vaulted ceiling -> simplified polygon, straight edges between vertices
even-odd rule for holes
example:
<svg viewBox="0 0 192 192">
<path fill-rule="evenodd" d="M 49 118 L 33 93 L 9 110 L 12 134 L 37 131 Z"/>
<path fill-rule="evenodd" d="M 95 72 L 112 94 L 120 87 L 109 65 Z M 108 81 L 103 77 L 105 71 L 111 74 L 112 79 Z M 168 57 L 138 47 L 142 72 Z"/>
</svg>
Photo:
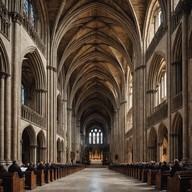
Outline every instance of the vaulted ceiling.
<svg viewBox="0 0 192 192">
<path fill-rule="evenodd" d="M 80 121 L 81 128 L 89 128 L 96 126 L 103 128 L 110 128 L 114 113 L 119 107 L 120 103 L 126 101 L 125 92 L 128 72 L 134 70 L 134 63 L 135 57 L 140 49 L 140 41 L 141 40 L 148 0 L 60 0 L 46 0 L 49 22 L 50 37 L 51 45 L 55 52 L 57 58 L 58 86 L 63 88 L 65 93 L 68 92 L 67 98 L 69 106 L 77 116 Z"/>
</svg>

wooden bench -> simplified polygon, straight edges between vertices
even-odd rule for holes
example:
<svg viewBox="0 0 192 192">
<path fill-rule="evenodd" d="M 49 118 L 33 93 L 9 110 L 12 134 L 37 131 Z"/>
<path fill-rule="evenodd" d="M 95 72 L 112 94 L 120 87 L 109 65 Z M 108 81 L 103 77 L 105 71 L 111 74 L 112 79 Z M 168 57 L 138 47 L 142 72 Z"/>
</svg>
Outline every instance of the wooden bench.
<svg viewBox="0 0 192 192">
<path fill-rule="evenodd" d="M 25 179 L 23 178 L 19 178 L 18 174 L 17 172 L 11 173 L 5 172 L 1 172 L 0 175 L 0 179 L 4 180 L 3 181 L 2 183 L 4 191 L 5 192 L 25 192 Z"/>
<path fill-rule="evenodd" d="M 147 178 L 149 169 L 143 169 L 142 172 L 142 177 L 141 181 L 143 182 L 147 182 Z"/>
<path fill-rule="evenodd" d="M 0 179 L 0 192 L 4 192 L 4 189 L 2 185 L 3 183 L 3 179 Z"/>
<path fill-rule="evenodd" d="M 58 170 L 57 169 L 53 169 L 54 171 L 54 180 L 55 180 L 59 179 L 57 178 L 57 174 Z"/>
<path fill-rule="evenodd" d="M 155 188 L 158 190 L 162 190 L 167 189 L 167 181 L 169 175 L 170 177 L 170 173 L 169 170 L 165 171 L 163 171 L 159 170 L 156 175 L 156 181 Z"/>
<path fill-rule="evenodd" d="M 171 192 L 183 192 L 188 191 L 189 188 L 190 190 L 190 181 L 192 178 L 192 171 L 179 171 L 174 174 L 173 178 L 169 177 L 168 178 L 168 191 Z"/>
<path fill-rule="evenodd" d="M 147 177 L 147 184 L 150 185 L 155 185 L 156 181 L 156 175 L 158 171 L 159 170 L 155 170 L 149 169 Z"/>
<path fill-rule="evenodd" d="M 33 171 L 26 171 L 24 172 L 25 176 L 25 186 L 26 188 L 31 190 L 37 187 L 37 177 L 34 173 Z"/>
<path fill-rule="evenodd" d="M 138 168 L 138 180 L 142 181 L 141 180 L 142 178 L 142 174 L 143 168 Z"/>
<path fill-rule="evenodd" d="M 45 183 L 50 183 L 50 169 L 45 169 L 44 172 L 45 179 Z"/>
<path fill-rule="evenodd" d="M 62 174 L 61 170 L 62 172 L 61 168 L 58 168 L 57 171 L 57 177 L 59 180 L 62 176 Z"/>
<path fill-rule="evenodd" d="M 44 171 L 45 170 L 35 170 L 34 172 L 37 177 L 37 185 L 41 185 L 39 186 L 45 185 Z"/>
<path fill-rule="evenodd" d="M 54 180 L 54 169 L 50 169 L 50 181 L 53 182 Z"/>
</svg>

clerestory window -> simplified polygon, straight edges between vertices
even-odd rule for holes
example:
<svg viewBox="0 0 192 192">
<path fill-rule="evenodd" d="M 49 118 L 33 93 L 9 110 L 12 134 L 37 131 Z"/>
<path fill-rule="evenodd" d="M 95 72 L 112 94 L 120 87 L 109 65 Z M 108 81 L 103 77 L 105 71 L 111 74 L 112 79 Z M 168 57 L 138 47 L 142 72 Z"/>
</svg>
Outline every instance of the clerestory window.
<svg viewBox="0 0 192 192">
<path fill-rule="evenodd" d="M 25 105 L 23 104 L 25 104 L 25 99 L 26 95 L 25 97 L 26 93 L 25 92 L 25 88 L 23 84 L 21 84 L 21 104 Z"/>
<path fill-rule="evenodd" d="M 89 133 L 89 144 L 103 144 L 103 133 L 100 129 L 96 128 L 92 129 Z"/>
<path fill-rule="evenodd" d="M 28 19 L 29 21 L 32 25 L 33 26 L 35 26 L 35 15 L 36 15 L 34 6 L 32 0 L 24 0 L 24 13 Z"/>
<path fill-rule="evenodd" d="M 166 100 L 167 96 L 167 81 L 166 68 L 166 64 L 164 60 L 161 62 L 161 66 L 158 73 L 156 80 L 156 100 L 155 98 L 156 103 L 155 106 L 159 105 L 161 103 L 165 100 Z"/>
</svg>

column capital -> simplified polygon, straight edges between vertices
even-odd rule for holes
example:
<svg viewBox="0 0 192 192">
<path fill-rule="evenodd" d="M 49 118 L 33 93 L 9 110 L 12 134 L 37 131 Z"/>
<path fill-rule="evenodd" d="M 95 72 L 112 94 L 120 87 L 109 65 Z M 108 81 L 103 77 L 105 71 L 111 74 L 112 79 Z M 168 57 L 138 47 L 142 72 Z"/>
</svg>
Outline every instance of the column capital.
<svg viewBox="0 0 192 192">
<path fill-rule="evenodd" d="M 57 71 L 56 67 L 49 65 L 48 64 L 46 68 L 49 70 L 53 70 L 54 72 L 58 72 Z"/>
<path fill-rule="evenodd" d="M 9 76 L 10 76 L 10 75 L 4 72 L 0 72 L 0 78 L 5 78 Z"/>
<path fill-rule="evenodd" d="M 13 12 L 9 12 L 9 16 L 12 18 L 12 22 L 16 22 L 20 24 L 21 24 L 22 18 L 22 16 L 17 12 L 11 11 Z"/>
<path fill-rule="evenodd" d="M 146 68 L 145 67 L 147 66 L 143 65 L 141 65 L 137 67 L 133 70 L 136 71 Z"/>
<path fill-rule="evenodd" d="M 34 149 L 37 148 L 38 145 L 36 144 L 31 144 L 30 147 Z"/>
<path fill-rule="evenodd" d="M 36 89 L 35 91 L 39 93 L 46 93 L 48 91 L 44 89 Z"/>
<path fill-rule="evenodd" d="M 67 108 L 67 111 L 72 111 L 72 108 Z"/>
<path fill-rule="evenodd" d="M 178 134 L 174 133 L 169 135 L 172 137 L 178 137 Z"/>
</svg>

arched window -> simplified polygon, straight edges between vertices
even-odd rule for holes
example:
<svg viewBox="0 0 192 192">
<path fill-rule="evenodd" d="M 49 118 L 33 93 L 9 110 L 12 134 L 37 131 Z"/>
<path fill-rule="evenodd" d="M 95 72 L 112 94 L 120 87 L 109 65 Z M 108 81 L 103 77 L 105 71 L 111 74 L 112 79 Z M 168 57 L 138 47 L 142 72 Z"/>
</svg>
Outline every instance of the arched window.
<svg viewBox="0 0 192 192">
<path fill-rule="evenodd" d="M 155 35 L 155 34 L 159 28 L 161 24 L 163 21 L 163 17 L 161 9 L 159 4 L 157 0 L 150 6 L 152 6 L 151 10 L 149 14 L 150 14 L 149 19 L 149 24 L 147 28 L 147 47 L 148 47 Z"/>
<path fill-rule="evenodd" d="M 155 101 L 155 106 L 159 105 L 161 103 L 165 100 L 166 100 L 167 94 L 167 80 L 166 69 L 166 65 L 164 60 L 163 59 L 160 65 L 161 66 L 158 72 L 158 74 L 156 80 L 156 91 L 157 91 L 155 95 L 156 96 Z"/>
<path fill-rule="evenodd" d="M 35 25 L 35 15 L 36 15 L 34 6 L 32 2 L 32 0 L 24 0 L 24 13 L 28 19 L 30 23 L 31 23 L 34 28 Z"/>
<path fill-rule="evenodd" d="M 103 133 L 100 129 L 96 128 L 93 128 L 89 133 L 89 144 L 103 144 Z"/>
<path fill-rule="evenodd" d="M 25 102 L 25 97 L 26 93 L 25 92 L 25 88 L 23 84 L 21 84 L 21 104 L 23 104 L 24 106 Z"/>
<path fill-rule="evenodd" d="M 128 106 L 129 104 L 128 108 L 129 110 L 132 106 L 132 102 L 133 88 L 133 84 L 132 75 L 130 71 L 128 79 Z"/>
</svg>

